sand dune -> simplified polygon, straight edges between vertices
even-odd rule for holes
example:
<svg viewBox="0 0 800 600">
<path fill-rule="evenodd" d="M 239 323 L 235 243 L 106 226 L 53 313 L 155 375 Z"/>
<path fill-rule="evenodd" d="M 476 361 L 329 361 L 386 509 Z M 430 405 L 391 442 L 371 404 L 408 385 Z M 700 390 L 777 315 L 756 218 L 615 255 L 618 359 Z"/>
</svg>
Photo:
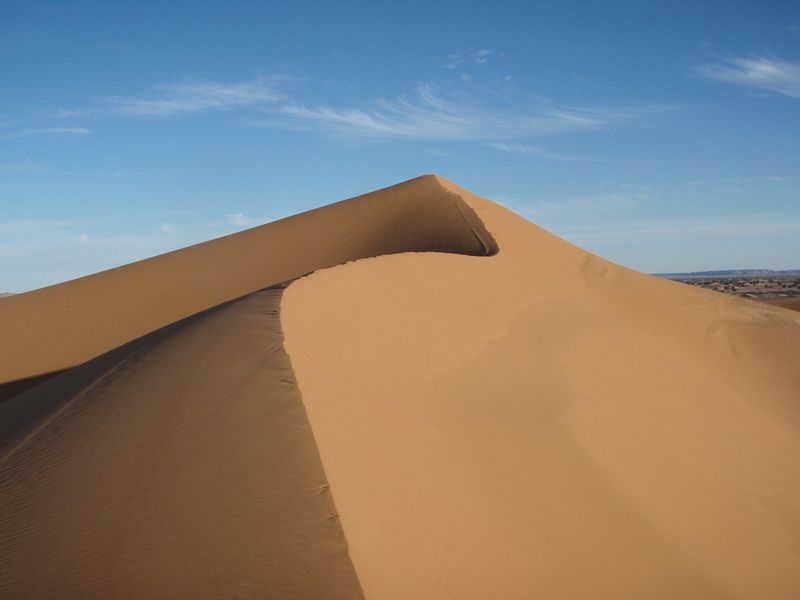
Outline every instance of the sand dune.
<svg viewBox="0 0 800 600">
<path fill-rule="evenodd" d="M 642 275 L 585 253 L 504 209 L 440 178 L 429 176 L 250 231 L 80 280 L 3 300 L 0 329 L 7 340 L 0 363 L 10 399 L 0 405 L 0 597 L 218 596 L 299 598 L 795 598 L 800 592 L 800 314 Z M 65 370 L 42 383 L 28 380 Z"/>
<path fill-rule="evenodd" d="M 768 304 L 797 311 L 800 311 L 800 298 L 779 298 L 769 299 L 762 301 Z"/>
<path fill-rule="evenodd" d="M 403 252 L 451 252 L 469 254 L 493 254 L 495 244 L 481 222 L 457 195 L 443 193 L 434 178 L 421 178 L 413 186 L 400 185 L 298 215 L 239 233 L 80 279 L 4 299 L 0 320 L 0 332 L 5 343 L 0 350 L 0 399 L 11 396 L 28 387 L 26 379 L 38 384 L 41 377 L 67 369 L 152 331 L 203 310 L 266 287 L 320 269 L 371 256 Z M 41 336 L 46 334 L 48 343 L 43 346 Z M 4 394 L 3 383 L 13 390 Z"/>
</svg>

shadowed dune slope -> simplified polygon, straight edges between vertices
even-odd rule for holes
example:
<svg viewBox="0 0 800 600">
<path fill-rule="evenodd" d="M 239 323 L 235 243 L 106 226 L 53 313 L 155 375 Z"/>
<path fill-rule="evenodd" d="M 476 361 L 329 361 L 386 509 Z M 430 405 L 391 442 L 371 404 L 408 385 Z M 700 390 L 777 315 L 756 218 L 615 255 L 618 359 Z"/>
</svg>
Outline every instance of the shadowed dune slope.
<svg viewBox="0 0 800 600">
<path fill-rule="evenodd" d="M 362 597 L 313 438 L 282 342 L 278 313 L 282 285 L 256 293 L 189 318 L 104 354 L 0 405 L 0 598 L 142 598 L 249 597 L 354 599 Z"/>
<path fill-rule="evenodd" d="M 479 220 L 457 195 L 446 193 L 435 176 L 424 177 L 215 240 L 58 285 L 4 298 L 0 318 L 0 400 L 13 396 L 27 387 L 26 378 L 37 384 L 41 376 L 69 368 L 145 334 L 203 310 L 260 289 L 320 269 L 365 257 L 402 252 L 450 252 L 484 256 L 497 251 L 494 242 Z"/>
</svg>

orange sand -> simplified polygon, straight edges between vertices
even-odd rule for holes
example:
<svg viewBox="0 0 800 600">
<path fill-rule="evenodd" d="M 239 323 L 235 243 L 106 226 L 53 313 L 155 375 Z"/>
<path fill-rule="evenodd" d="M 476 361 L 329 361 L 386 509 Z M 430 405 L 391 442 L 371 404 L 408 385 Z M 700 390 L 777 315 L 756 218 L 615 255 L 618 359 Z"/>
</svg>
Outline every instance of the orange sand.
<svg viewBox="0 0 800 600">
<path fill-rule="evenodd" d="M 108 272 L 4 300 L 0 312 L 2 380 L 10 384 L 68 369 L 0 405 L 0 596 L 191 596 L 391 598 L 797 598 L 800 590 L 800 314 L 638 274 L 587 254 L 500 207 L 437 177 L 428 176 L 273 224 Z M 287 286 L 256 291 L 314 271 Z"/>
</svg>

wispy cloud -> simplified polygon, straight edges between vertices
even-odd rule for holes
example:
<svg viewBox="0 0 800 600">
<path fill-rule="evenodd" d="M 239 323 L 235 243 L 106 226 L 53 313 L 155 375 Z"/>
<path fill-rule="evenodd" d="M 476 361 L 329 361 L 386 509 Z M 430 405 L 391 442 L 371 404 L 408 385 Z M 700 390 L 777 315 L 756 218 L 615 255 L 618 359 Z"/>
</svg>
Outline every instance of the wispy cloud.
<svg viewBox="0 0 800 600">
<path fill-rule="evenodd" d="M 585 130 L 601 129 L 614 123 L 629 122 L 637 119 L 653 108 L 619 108 L 615 109 L 568 107 L 559 108 L 541 103 L 520 106 L 507 99 L 495 97 L 491 106 L 477 98 L 448 92 L 430 84 L 419 84 L 411 96 L 402 96 L 392 100 L 381 100 L 372 108 L 335 108 L 327 106 L 306 106 L 302 104 L 289 104 L 283 108 L 285 119 L 281 121 L 269 120 L 261 124 L 268 127 L 282 127 L 325 132 L 354 137 L 431 140 L 468 140 L 477 141 L 520 138 L 544 134 Z M 499 99 L 506 106 L 496 106 Z"/>
<path fill-rule="evenodd" d="M 40 128 L 33 128 L 23 129 L 6 133 L 0 136 L 6 138 L 22 138 L 44 136 L 79 136 L 91 134 L 92 130 L 82 127 L 44 127 Z"/>
<path fill-rule="evenodd" d="M 470 56 L 473 62 L 477 64 L 484 64 L 488 61 L 491 54 L 493 53 L 492 50 L 486 49 L 479 49 L 471 54 Z"/>
<path fill-rule="evenodd" d="M 56 220 L 58 219 L 46 220 L 24 220 L 0 222 L 0 235 L 6 236 L 13 235 L 27 235 L 34 232 L 39 233 L 53 231 L 62 231 L 65 229 L 96 224 L 105 221 L 114 220 L 107 218 L 74 218 L 76 219 Z"/>
<path fill-rule="evenodd" d="M 552 152 L 540 147 L 530 144 L 498 142 L 487 142 L 486 146 L 503 152 L 534 157 L 549 160 L 580 160 L 578 158 Z"/>
<path fill-rule="evenodd" d="M 558 234 L 576 243 L 603 242 L 616 243 L 662 241 L 680 242 L 681 241 L 783 236 L 792 236 L 800 234 L 800 221 L 775 215 L 739 215 L 705 220 L 657 221 L 632 222 L 624 225 L 616 224 L 591 225 L 558 229 Z"/>
<path fill-rule="evenodd" d="M 800 99 L 800 62 L 794 62 L 775 57 L 730 57 L 720 62 L 703 64 L 695 66 L 692 71 L 696 75 L 702 78 L 740 85 L 754 89 L 764 90 Z"/>
<path fill-rule="evenodd" d="M 577 218 L 586 217 L 595 218 L 602 214 L 629 210 L 655 202 L 648 190 L 632 186 L 621 186 L 619 190 L 611 192 L 599 193 L 569 198 L 561 200 L 544 200 L 533 202 L 523 202 L 504 196 L 496 196 L 492 199 L 533 220 L 546 220 L 551 221 L 568 220 L 573 221 Z"/>
<path fill-rule="evenodd" d="M 24 162 L 26 163 L 0 163 L 0 174 L 31 174 L 40 173 L 46 171 L 44 167 L 40 165 Z"/>
<path fill-rule="evenodd" d="M 154 87 L 150 94 L 139 96 L 116 96 L 108 98 L 103 102 L 104 110 L 113 114 L 136 116 L 170 116 L 202 113 L 213 110 L 226 110 L 245 107 L 251 107 L 276 102 L 284 97 L 278 87 L 288 78 L 277 76 L 273 77 L 258 77 L 254 79 L 235 83 L 228 83 L 198 80 L 192 80 Z"/>
<path fill-rule="evenodd" d="M 243 213 L 227 214 L 226 216 L 226 220 L 228 224 L 233 225 L 237 227 L 251 227 L 257 224 L 263 223 L 265 221 L 245 216 Z"/>
<path fill-rule="evenodd" d="M 463 59 L 461 55 L 456 53 L 452 53 L 443 58 L 435 59 L 438 64 L 447 69 L 453 70 L 459 67 L 463 63 Z"/>
<path fill-rule="evenodd" d="M 463 66 L 467 66 L 471 64 L 476 65 L 482 65 L 487 63 L 490 57 L 494 54 L 494 50 L 482 48 L 464 54 L 454 53 L 449 54 L 442 58 L 435 59 L 435 62 L 447 69 L 454 70 Z"/>
<path fill-rule="evenodd" d="M 170 117 L 201 114 L 217 111 L 235 111 L 249 115 L 247 122 L 258 127 L 324 133 L 353 138 L 444 141 L 474 141 L 495 142 L 495 149 L 528 154 L 552 160 L 592 160 L 584 158 L 557 154 L 532 145 L 503 145 L 505 141 L 551 134 L 604 129 L 610 126 L 636 122 L 643 118 L 668 111 L 668 107 L 652 105 L 601 107 L 559 105 L 528 94 L 468 83 L 451 84 L 447 87 L 430 83 L 420 83 L 410 93 L 393 98 L 386 98 L 355 106 L 336 106 L 322 103 L 310 104 L 288 89 L 294 79 L 283 75 L 257 78 L 232 83 L 202 80 L 187 80 L 155 87 L 140 95 L 107 97 L 84 109 L 58 111 L 57 117 Z M 84 127 L 43 127 L 15 132 L 14 137 L 53 134 L 88 134 L 90 130 Z M 463 60 L 480 64 L 495 54 L 491 49 L 478 49 L 464 56 Z M 458 54 L 449 57 L 454 63 L 463 59 Z"/>
<path fill-rule="evenodd" d="M 646 163 L 650 164 L 655 163 L 663 163 L 664 161 L 649 159 L 634 159 L 610 157 L 594 157 L 559 153 L 550 151 L 540 146 L 526 143 L 506 142 L 486 142 L 486 146 L 502 152 L 546 160 L 563 161 L 588 162 L 613 163 L 630 163 L 637 164 Z"/>
<path fill-rule="evenodd" d="M 68 221 L 44 220 L 19 220 L 21 221 L 4 222 L 0 222 L 0 235 L 17 234 L 21 234 L 28 233 L 32 231 L 39 231 L 56 228 L 61 228 L 70 226 L 74 223 Z"/>
</svg>

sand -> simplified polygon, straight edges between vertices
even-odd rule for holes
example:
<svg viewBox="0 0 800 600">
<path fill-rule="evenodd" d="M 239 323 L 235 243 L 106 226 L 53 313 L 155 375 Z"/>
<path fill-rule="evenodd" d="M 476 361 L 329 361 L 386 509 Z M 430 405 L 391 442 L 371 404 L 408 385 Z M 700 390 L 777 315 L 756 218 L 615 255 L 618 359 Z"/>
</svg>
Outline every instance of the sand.
<svg viewBox="0 0 800 600">
<path fill-rule="evenodd" d="M 435 179 L 425 178 L 412 185 L 392 186 L 375 195 L 362 196 L 191 247 L 65 283 L 5 298 L 0 316 L 0 333 L 5 344 L 0 349 L 0 401 L 16 394 L 52 374 L 63 371 L 150 332 L 227 301 L 310 272 L 365 257 L 409 251 L 455 252 L 469 254 L 484 254 L 494 252 L 493 241 L 480 222 L 459 197 L 441 195 Z M 48 344 L 40 343 L 44 334 Z"/>
<path fill-rule="evenodd" d="M 361 594 L 308 421 L 282 343 L 278 313 L 282 286 L 262 291 L 205 312 L 126 345 L 4 403 L 2 410 L 0 489 L 3 505 L 0 527 L 0 596 L 9 598 L 100 597 L 261 597 L 266 590 L 274 598 L 358 598 Z"/>
<path fill-rule="evenodd" d="M 725 296 L 636 273 L 585 253 L 518 216 L 439 177 L 428 176 L 267 226 L 98 275 L 3 300 L 0 325 L 22 357 L 3 350 L 3 381 L 12 383 L 65 370 L 0 405 L 0 597 L 140 596 L 417 598 L 796 598 L 800 590 L 800 314 L 788 310 Z"/>
<path fill-rule="evenodd" d="M 781 307 L 786 308 L 791 310 L 800 311 L 800 298 L 794 297 L 796 298 L 777 298 L 762 300 L 766 303 L 772 305 Z"/>
</svg>

